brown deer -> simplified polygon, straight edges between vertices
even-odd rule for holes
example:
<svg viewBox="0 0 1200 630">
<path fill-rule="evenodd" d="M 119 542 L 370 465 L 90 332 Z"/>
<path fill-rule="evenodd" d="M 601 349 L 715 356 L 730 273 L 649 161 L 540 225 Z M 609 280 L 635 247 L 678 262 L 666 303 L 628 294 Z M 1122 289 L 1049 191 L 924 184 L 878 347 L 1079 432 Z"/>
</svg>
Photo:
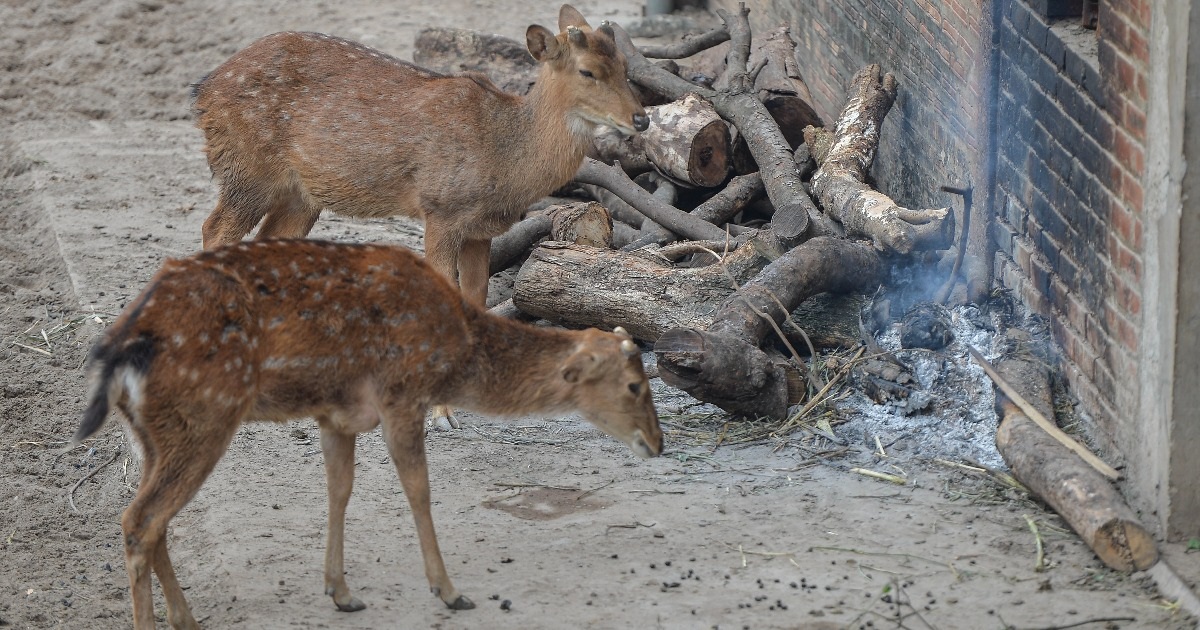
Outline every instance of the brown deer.
<svg viewBox="0 0 1200 630">
<path fill-rule="evenodd" d="M 629 135 L 647 128 L 649 119 L 627 83 L 625 58 L 617 51 L 608 25 L 594 30 L 576 9 L 563 4 L 559 17 L 560 35 L 534 24 L 526 32 L 528 52 L 542 65 L 536 84 L 526 98 L 504 93 L 482 74 L 440 75 L 347 40 L 316 33 L 285 32 L 266 36 L 233 56 L 194 86 L 199 127 L 205 132 L 208 163 L 221 184 L 218 204 L 203 226 L 203 246 L 208 249 L 240 240 L 261 221 L 258 237 L 302 237 L 308 234 L 323 208 L 348 216 L 375 217 L 402 214 L 425 219 L 425 253 L 431 265 L 460 286 L 467 299 L 483 305 L 487 291 L 490 241 L 511 227 L 529 205 L 567 183 L 579 168 L 596 126 L 605 124 Z"/>
<path fill-rule="evenodd" d="M 414 516 L 426 573 L 432 591 L 451 609 L 472 609 L 472 602 L 456 590 L 446 572 L 432 522 L 423 425 L 424 412 L 431 404 L 450 404 L 491 414 L 555 413 L 574 411 L 645 458 L 661 453 L 662 435 L 637 347 L 626 333 L 538 328 L 494 315 L 468 300 L 420 257 L 400 247 L 342 244 L 302 240 L 262 240 L 237 244 L 168 262 L 107 331 L 90 356 L 97 383 L 74 440 L 78 442 L 96 433 L 115 404 L 143 457 L 143 480 L 122 522 L 136 629 L 154 628 L 150 570 L 159 575 L 170 623 L 175 628 L 197 628 L 172 567 L 165 540 L 169 520 L 191 499 L 222 456 L 241 423 L 254 420 L 277 421 L 312 416 L 319 425 L 328 485 L 329 506 L 324 588 L 343 612 L 363 609 L 365 604 L 350 594 L 343 573 L 344 514 L 353 485 L 355 436 L 380 426 Z"/>
</svg>

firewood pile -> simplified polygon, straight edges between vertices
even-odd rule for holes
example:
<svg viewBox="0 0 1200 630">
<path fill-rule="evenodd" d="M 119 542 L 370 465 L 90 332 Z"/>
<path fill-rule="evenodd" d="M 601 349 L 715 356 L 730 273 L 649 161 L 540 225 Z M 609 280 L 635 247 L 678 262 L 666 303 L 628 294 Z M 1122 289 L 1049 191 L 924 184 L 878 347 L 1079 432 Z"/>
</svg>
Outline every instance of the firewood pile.
<svg viewBox="0 0 1200 630">
<path fill-rule="evenodd" d="M 785 435 L 853 371 L 859 401 L 847 405 L 891 406 L 903 418 L 922 411 L 939 395 L 923 390 L 917 381 L 943 380 L 957 383 L 959 416 L 978 423 L 978 415 L 1002 420 L 996 445 L 1020 482 L 981 464 L 965 467 L 995 475 L 1021 491 L 1030 491 L 1054 507 L 1109 566 L 1120 570 L 1144 569 L 1158 560 L 1152 541 L 1106 480 L 1117 474 L 1068 437 L 1045 437 L 1026 416 L 1040 415 L 1028 405 L 1018 410 L 1000 372 L 1021 375 L 1020 385 L 1045 395 L 1049 378 L 1031 364 L 1007 360 L 998 373 L 971 351 L 1003 393 L 991 394 L 991 383 L 962 351 L 962 361 L 941 360 L 933 352 L 950 343 L 1012 345 L 1010 332 L 1003 329 L 1002 326 L 964 322 L 972 317 L 986 319 L 996 304 L 964 305 L 954 317 L 942 307 L 961 268 L 965 237 L 960 237 L 954 263 L 921 284 L 941 287 L 918 302 L 892 330 L 892 348 L 909 349 L 898 355 L 880 346 L 875 335 L 892 324 L 895 297 L 879 290 L 896 279 L 896 269 L 926 265 L 954 245 L 955 216 L 950 208 L 906 209 L 871 185 L 870 172 L 884 119 L 899 88 L 876 63 L 861 68 L 847 85 L 846 100 L 835 121 L 822 121 L 814 108 L 795 55 L 795 43 L 785 26 L 753 38 L 744 5 L 736 12 L 717 11 L 723 26 L 684 38 L 682 42 L 637 47 L 625 30 L 614 24 L 615 44 L 627 59 L 627 73 L 651 120 L 648 131 L 633 137 L 601 130 L 569 190 L 528 209 L 524 220 L 492 243 L 491 268 L 493 274 L 519 266 L 511 299 L 492 308 L 513 317 L 540 318 L 566 326 L 622 327 L 654 348 L 659 376 L 667 384 L 736 416 L 773 421 L 771 435 Z M 426 29 L 418 36 L 414 60 L 420 65 L 443 72 L 481 71 L 507 91 L 528 93 L 538 70 L 520 41 L 447 27 Z M 839 294 L 877 295 L 811 320 L 812 304 Z M 821 361 L 821 375 L 801 354 L 817 357 L 813 340 L 854 348 Z M 962 234 L 967 233 L 971 189 L 941 188 L 964 197 Z M 931 437 L 952 437 L 946 426 L 933 427 Z M 714 47 L 730 42 L 724 58 L 713 54 Z M 1014 322 L 1010 299 L 1003 328 Z M 796 321 L 817 321 L 815 331 Z M 886 446 L 874 435 L 880 457 Z M 866 471 L 887 481 L 898 477 Z"/>
<path fill-rule="evenodd" d="M 779 419 L 814 390 L 796 348 L 811 352 L 802 327 L 786 320 L 806 300 L 822 293 L 871 293 L 882 283 L 889 259 L 951 247 L 955 216 L 947 209 L 905 209 L 867 183 L 883 119 L 896 98 L 897 82 L 877 65 L 864 66 L 852 79 L 841 115 L 827 127 L 814 110 L 795 55 L 795 43 L 786 27 L 752 39 L 745 7 L 736 12 L 717 11 L 724 25 L 670 45 L 637 47 L 620 26 L 613 25 L 616 45 L 627 59 L 629 76 L 652 121 L 649 130 L 632 138 L 610 131 L 596 134 L 593 151 L 575 177 L 576 189 L 591 198 L 532 209 L 512 231 L 493 242 L 492 271 L 497 272 L 522 261 L 510 302 L 497 309 L 571 326 L 623 327 L 641 340 L 653 343 L 663 381 L 739 416 Z M 536 67 L 519 41 L 468 31 L 435 27 L 419 34 L 413 60 L 440 72 L 480 71 L 509 91 L 526 92 L 536 79 Z M 724 60 L 704 52 L 727 41 L 731 43 Z"/>
</svg>

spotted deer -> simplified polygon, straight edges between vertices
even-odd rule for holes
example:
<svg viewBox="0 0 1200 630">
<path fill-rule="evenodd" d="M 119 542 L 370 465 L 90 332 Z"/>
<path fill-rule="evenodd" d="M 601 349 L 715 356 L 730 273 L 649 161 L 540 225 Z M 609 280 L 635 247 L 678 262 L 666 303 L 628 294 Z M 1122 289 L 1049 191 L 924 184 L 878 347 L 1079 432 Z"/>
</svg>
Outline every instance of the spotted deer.
<svg viewBox="0 0 1200 630">
<path fill-rule="evenodd" d="M 266 36 L 234 55 L 194 87 L 199 126 L 205 133 L 207 160 L 220 185 L 218 204 L 203 225 L 203 247 L 210 248 L 239 241 L 261 221 L 258 237 L 302 237 L 308 234 L 322 209 L 354 217 L 377 217 L 403 214 L 425 220 L 425 253 L 432 266 L 459 285 L 469 300 L 483 305 L 487 291 L 490 241 L 511 227 L 529 205 L 567 183 L 579 168 L 596 125 L 607 125 L 629 135 L 648 128 L 649 120 L 626 80 L 626 59 L 616 50 L 610 26 L 593 29 L 577 10 L 565 4 L 560 8 L 558 36 L 539 24 L 528 27 L 525 38 L 530 55 L 541 64 L 537 82 L 525 98 L 503 92 L 482 74 L 441 75 L 348 40 L 317 33 L 286 32 Z"/>
<path fill-rule="evenodd" d="M 422 419 L 428 406 L 441 403 L 492 414 L 559 413 L 574 411 L 645 458 L 659 455 L 663 439 L 637 347 L 624 331 L 542 329 L 494 315 L 470 301 L 420 257 L 401 247 L 342 244 L 304 240 L 258 240 L 228 246 L 167 262 L 93 347 L 90 360 L 96 384 L 74 440 L 77 444 L 98 431 L 115 405 L 143 457 L 141 486 L 121 519 L 136 629 L 154 628 L 150 572 L 157 574 L 165 596 L 168 620 L 174 628 L 197 628 L 173 569 L 166 546 L 167 523 L 198 491 L 244 421 L 284 421 L 311 415 L 319 426 L 328 487 L 328 534 L 324 573 L 325 591 L 342 611 L 356 611 L 366 606 L 349 591 L 343 572 L 344 517 L 353 482 L 356 435 L 380 427 L 415 519 L 426 576 L 433 592 L 452 610 L 475 606 L 453 586 L 444 566 L 432 522 Z"/>
</svg>

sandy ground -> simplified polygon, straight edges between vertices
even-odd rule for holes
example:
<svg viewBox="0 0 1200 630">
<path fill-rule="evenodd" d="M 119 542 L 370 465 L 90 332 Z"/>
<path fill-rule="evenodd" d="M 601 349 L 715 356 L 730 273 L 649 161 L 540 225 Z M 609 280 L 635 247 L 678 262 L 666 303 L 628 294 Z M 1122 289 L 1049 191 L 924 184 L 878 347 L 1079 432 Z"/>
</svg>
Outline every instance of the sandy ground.
<svg viewBox="0 0 1200 630">
<path fill-rule="evenodd" d="M 1105 618 L 1084 628 L 1185 628 L 1194 624 L 1161 599 L 1146 576 L 1125 576 L 1105 569 L 1054 514 L 987 481 L 931 463 L 942 455 L 917 443 L 881 461 L 864 435 L 850 434 L 849 450 L 838 458 L 813 460 L 814 443 L 796 438 L 739 447 L 715 447 L 683 429 L 692 401 L 655 381 L 656 398 L 668 429 L 668 456 L 645 462 L 583 423 L 569 418 L 528 418 L 512 422 L 467 416 L 465 430 L 429 436 L 434 515 L 447 564 L 458 587 L 480 605 L 475 611 L 449 612 L 427 591 L 407 505 L 377 432 L 359 440 L 356 490 L 348 511 L 348 582 L 369 608 L 354 614 L 338 613 L 322 591 L 325 503 L 321 455 L 311 421 L 244 427 L 200 494 L 175 519 L 169 543 L 195 616 L 207 627 L 656 628 L 1041 628 Z M 318 2 L 50 0 L 0 3 L 0 339 L 0 627 L 125 628 L 131 623 L 118 517 L 137 486 L 137 473 L 117 422 L 111 421 L 87 447 L 58 455 L 78 422 L 87 388 L 82 365 L 91 342 L 167 257 L 185 255 L 199 248 L 199 227 L 216 198 L 189 110 L 187 85 L 257 36 L 289 28 L 341 34 L 408 59 L 417 28 L 432 24 L 477 28 L 519 38 L 528 22 L 555 23 L 554 3 L 449 0 L 433 3 Z M 386 241 L 420 247 L 420 226 L 404 220 L 353 221 L 326 216 L 313 235 L 335 239 Z M 619 0 L 577 4 L 588 17 L 627 20 L 639 13 L 638 3 Z M 903 470 L 912 482 L 901 488 L 848 472 L 855 465 Z M 1047 569 L 1035 571 L 1034 539 L 1025 516 L 1036 522 L 1046 542 Z M 1168 548 L 1186 565 L 1196 561 L 1176 546 Z"/>
</svg>

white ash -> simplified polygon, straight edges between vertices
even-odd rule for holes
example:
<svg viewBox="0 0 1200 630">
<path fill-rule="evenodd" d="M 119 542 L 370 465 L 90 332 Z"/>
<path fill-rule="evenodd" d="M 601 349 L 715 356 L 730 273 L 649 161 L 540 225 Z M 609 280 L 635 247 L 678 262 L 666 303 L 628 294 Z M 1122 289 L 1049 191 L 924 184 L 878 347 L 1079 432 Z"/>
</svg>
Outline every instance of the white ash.
<svg viewBox="0 0 1200 630">
<path fill-rule="evenodd" d="M 970 459 L 991 467 L 1004 468 L 1004 463 L 995 446 L 995 436 L 998 420 L 994 407 L 995 396 L 992 382 L 967 353 L 966 346 L 971 345 L 991 362 L 999 355 L 993 344 L 1001 335 L 978 327 L 970 320 L 978 318 L 978 309 L 972 305 L 950 309 L 954 342 L 939 351 L 900 349 L 898 325 L 889 326 L 877 339 L 880 346 L 894 354 L 910 368 L 921 389 L 910 396 L 910 400 L 877 405 L 859 390 L 837 405 L 837 411 L 846 422 L 835 427 L 838 436 L 876 450 L 876 436 L 889 456 L 898 458 L 943 459 L 954 461 Z"/>
</svg>

